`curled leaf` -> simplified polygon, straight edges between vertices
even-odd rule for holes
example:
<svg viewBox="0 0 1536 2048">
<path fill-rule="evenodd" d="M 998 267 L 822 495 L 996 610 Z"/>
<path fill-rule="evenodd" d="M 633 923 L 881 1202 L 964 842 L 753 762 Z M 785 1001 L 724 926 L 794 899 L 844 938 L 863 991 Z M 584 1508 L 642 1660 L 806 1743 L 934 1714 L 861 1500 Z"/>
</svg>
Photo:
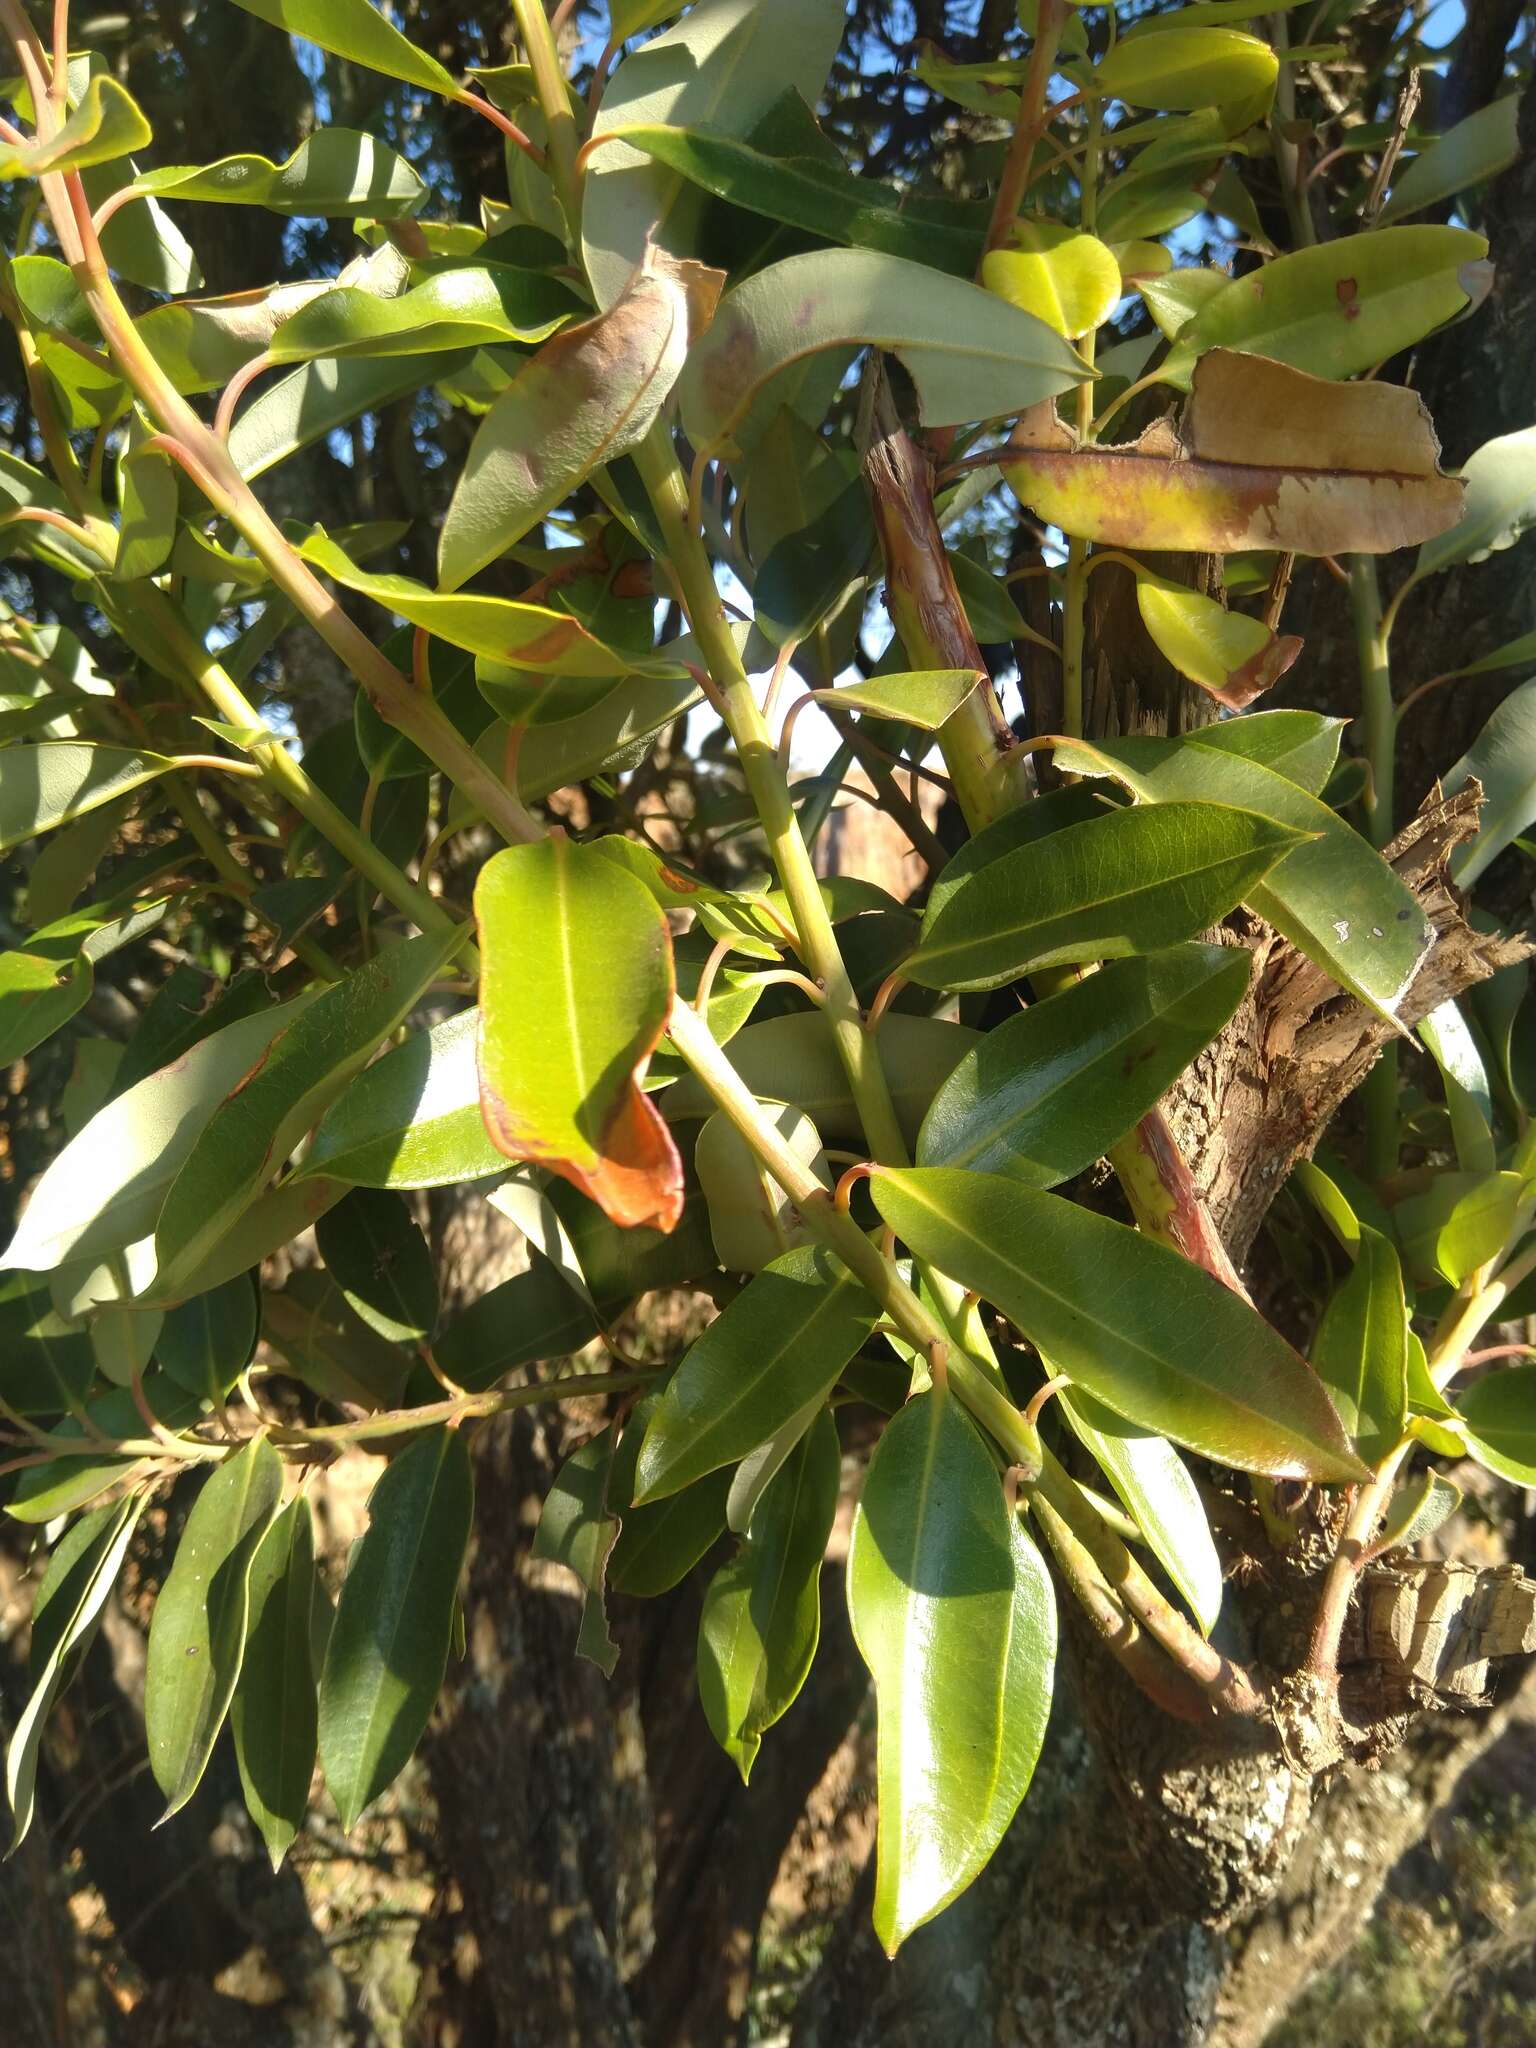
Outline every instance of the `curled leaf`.
<svg viewBox="0 0 1536 2048">
<path fill-rule="evenodd" d="M 1231 709 L 1241 710 L 1269 689 L 1294 663 L 1304 644 L 1297 635 L 1277 636 L 1261 621 L 1243 613 L 1228 611 L 1223 605 L 1185 586 L 1148 575 L 1137 580 L 1137 599 L 1141 618 L 1154 642 L 1173 667 Z"/>
</svg>

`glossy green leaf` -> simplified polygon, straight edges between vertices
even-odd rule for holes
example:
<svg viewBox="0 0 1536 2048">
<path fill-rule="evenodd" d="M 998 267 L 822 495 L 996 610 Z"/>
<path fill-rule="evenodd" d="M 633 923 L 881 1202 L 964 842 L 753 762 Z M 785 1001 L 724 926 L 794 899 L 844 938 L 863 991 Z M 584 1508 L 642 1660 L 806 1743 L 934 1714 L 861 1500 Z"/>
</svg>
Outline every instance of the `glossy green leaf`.
<svg viewBox="0 0 1536 2048">
<path fill-rule="evenodd" d="M 1476 267 L 1487 257 L 1485 238 L 1454 226 L 1386 228 L 1344 237 L 1284 256 L 1233 282 L 1207 302 L 1184 329 L 1162 367 L 1163 379 L 1187 390 L 1199 355 L 1220 346 L 1265 356 L 1324 377 L 1345 378 L 1371 368 L 1463 312 L 1487 287 Z"/>
<path fill-rule="evenodd" d="M 606 858 L 563 837 L 502 850 L 484 865 L 476 883 L 475 906 L 483 958 L 479 1065 L 481 1106 L 487 1130 L 507 1158 L 542 1162 L 593 1198 L 616 1223 L 671 1229 L 681 1216 L 682 1167 L 665 1122 L 639 1085 L 666 1020 L 674 989 L 670 939 L 664 914 L 645 886 Z"/>
<path fill-rule="evenodd" d="M 1237 30 L 1218 27 L 1172 25 L 1153 35 L 1125 36 L 1093 67 L 1092 87 L 1101 94 L 1140 107 L 1167 110 L 1196 110 L 1245 99 L 1271 90 L 1280 70 L 1277 58 L 1269 43 Z"/>
<path fill-rule="evenodd" d="M 1057 1397 L 1066 1420 L 1110 1481 L 1122 1504 L 1207 1636 L 1216 1624 L 1222 1601 L 1223 1573 L 1199 1489 L 1176 1451 L 1163 1437 L 1137 1429 L 1080 1389 L 1062 1390 Z"/>
<path fill-rule="evenodd" d="M 1437 1273 L 1458 1287 L 1470 1274 L 1500 1253 L 1514 1228 L 1516 1214 L 1526 1189 L 1520 1175 L 1509 1171 L 1480 1175 L 1442 1173 L 1427 1194 L 1400 1203 L 1393 1213 L 1408 1270 L 1421 1275 Z"/>
<path fill-rule="evenodd" d="M 1230 1018 L 1247 987 L 1251 962 L 1244 948 L 1189 945 L 1113 963 L 1005 1020 L 968 1052 L 938 1091 L 921 1128 L 916 1155 L 918 1165 L 960 1167 L 995 1173 L 1037 1188 L 1051 1187 L 1080 1173 L 1137 1123 Z"/>
<path fill-rule="evenodd" d="M 312 997 L 307 993 L 286 1004 L 239 1018 L 175 1056 L 171 1063 L 119 1094 L 57 1155 L 38 1182 L 3 1260 L 7 1266 L 46 1271 L 71 1259 L 100 1258 L 151 1233 L 166 1190 L 216 1108 L 263 1059 L 270 1042 L 300 1015 Z"/>
<path fill-rule="evenodd" d="M 282 165 L 256 154 L 230 155 L 203 166 L 168 166 L 141 173 L 133 181 L 135 191 L 172 199 L 259 206 L 281 214 L 346 218 L 362 215 L 379 219 L 409 217 L 423 202 L 427 189 L 407 160 L 370 135 L 328 126 L 311 135 Z"/>
<path fill-rule="evenodd" d="M 655 1598 L 680 1583 L 724 1532 L 730 1474 L 722 1467 L 663 1499 L 638 1507 L 631 1505 L 637 1460 L 660 1395 L 652 1392 L 641 1399 L 629 1417 L 614 1455 L 609 1492 L 610 1502 L 621 1516 L 622 1528 L 609 1560 L 608 1583 L 611 1589 L 639 1598 Z"/>
<path fill-rule="evenodd" d="M 1324 1312 L 1312 1345 L 1312 1363 L 1363 1459 L 1374 1468 L 1398 1444 L 1407 1419 L 1407 1314 L 1400 1263 L 1392 1243 L 1371 1228 L 1361 1228 L 1358 1256 Z"/>
<path fill-rule="evenodd" d="M 33 1603 L 29 1665 L 32 1693 L 16 1721 L 6 1753 L 6 1789 L 13 1815 L 12 1855 L 29 1833 L 34 1811 L 37 1763 L 48 1714 L 75 1671 L 96 1630 L 103 1607 L 112 1590 L 146 1501 L 143 1494 L 133 1494 L 83 1517 L 64 1533 L 53 1553 Z"/>
<path fill-rule="evenodd" d="M 452 99 L 458 95 L 458 85 L 440 63 L 409 41 L 370 0 L 234 0 L 234 4 L 272 25 L 368 69 Z"/>
<path fill-rule="evenodd" d="M 175 767 L 175 761 L 163 755 L 111 746 L 69 742 L 41 742 L 35 745 L 7 748 L 4 781 L 0 789 L 0 852 L 116 799 Z"/>
<path fill-rule="evenodd" d="M 167 1800 L 167 1817 L 186 1803 L 199 1784 L 233 1697 L 245 1651 L 249 1616 L 249 1581 L 253 1559 L 278 1506 L 283 1484 L 281 1460 L 263 1435 L 219 1466 L 205 1482 L 187 1518 L 170 1573 L 157 1598 L 149 1632 L 145 1682 L 145 1725 L 151 1768 Z"/>
<path fill-rule="evenodd" d="M 1493 438 L 1479 446 L 1460 471 L 1467 488 L 1461 519 L 1447 531 L 1423 543 L 1413 570 L 1413 581 L 1459 563 L 1475 563 L 1514 544 L 1536 519 L 1536 430 L 1535 426 Z"/>
<path fill-rule="evenodd" d="M 344 1828 L 350 1830 L 364 1809 L 391 1784 L 412 1754 L 427 1724 L 446 1669 L 452 1608 L 466 1553 L 473 1513 L 473 1480 L 467 1441 L 462 1432 L 440 1429 L 424 1432 L 393 1458 L 369 1498 L 369 1527 L 352 1553 L 325 1659 L 320 1691 L 318 1744 L 321 1763 Z"/>
<path fill-rule="evenodd" d="M 1335 814 L 1292 781 L 1255 761 L 1177 740 L 1127 737 L 1090 746 L 1074 740 L 1057 748 L 1059 766 L 1090 775 L 1109 773 L 1124 782 L 1138 798 L 1153 804 L 1209 798 L 1237 805 L 1310 836 L 1251 888 L 1246 901 L 1342 985 L 1390 1018 L 1421 964 L 1434 935 L 1416 898 L 1373 849 Z"/>
<path fill-rule="evenodd" d="M 888 1954 L 969 1885 L 994 1852 L 1027 1789 L 1042 1744 L 1053 1686 L 1057 1618 L 1049 1574 L 1029 1535 L 1005 1504 L 999 1475 L 978 1434 L 951 1396 L 930 1391 L 908 1402 L 887 1427 L 871 1459 L 854 1522 L 848 1562 L 848 1606 L 856 1643 L 873 1676 L 878 1703 L 878 1827 L 874 1928 Z"/>
<path fill-rule="evenodd" d="M 1513 92 L 1472 113 L 1418 152 L 1393 180 L 1390 196 L 1379 218 L 1384 225 L 1424 210 L 1488 180 L 1515 163 L 1518 153 L 1519 94 Z"/>
<path fill-rule="evenodd" d="M 488 1290 L 453 1319 L 433 1348 L 443 1373 L 471 1393 L 488 1389 L 512 1370 L 534 1362 L 565 1357 L 582 1349 L 597 1332 L 593 1312 L 549 1265 L 541 1262 Z"/>
<path fill-rule="evenodd" d="M 748 1025 L 728 1042 L 726 1054 L 749 1089 L 764 1099 L 785 1099 L 805 1111 L 828 1142 L 862 1142 L 862 1130 L 848 1080 L 822 1019 L 802 1012 Z M 893 1012 L 882 1018 L 878 1039 L 899 1122 L 909 1141 L 913 1141 L 936 1091 L 979 1037 L 968 1028 L 938 1019 Z M 711 1115 L 714 1101 L 691 1075 L 672 1085 L 660 1099 L 670 1120 L 677 1122 Z"/>
<path fill-rule="evenodd" d="M 467 651 L 510 666 L 563 675 L 620 675 L 638 666 L 630 658 L 597 642 L 571 615 L 545 607 L 488 596 L 444 594 L 398 574 L 373 575 L 358 569 L 334 541 L 318 530 L 299 550 L 310 563 L 346 587 L 374 600 L 390 612 Z"/>
<path fill-rule="evenodd" d="M 463 940 L 457 928 L 403 941 L 323 990 L 270 1045 L 259 1066 L 219 1106 L 193 1144 L 166 1197 L 155 1229 L 160 1291 L 172 1293 L 199 1268 L 280 1169 L 289 1152 L 438 977 Z"/>
<path fill-rule="evenodd" d="M 341 287 L 312 300 L 278 328 L 269 351 L 275 362 L 301 362 L 313 357 L 412 357 L 435 351 L 543 341 L 579 311 L 579 303 L 553 278 L 499 267 L 462 267 L 442 272 L 391 299 L 357 287 Z"/>
<path fill-rule="evenodd" d="M 648 262 L 606 311 L 546 343 L 517 373 L 476 430 L 440 531 L 439 584 L 452 591 L 519 541 L 600 465 L 626 452 L 644 437 L 670 394 L 687 354 L 690 324 L 707 320 L 720 279 L 700 266 Z"/>
<path fill-rule="evenodd" d="M 1045 324 L 974 285 L 892 257 L 856 250 L 827 250 L 789 257 L 758 272 L 724 295 L 711 328 L 693 350 L 679 386 L 684 428 L 698 448 L 727 446 L 765 380 L 818 350 L 873 344 L 898 356 L 916 384 L 922 424 L 938 427 L 1020 411 L 1083 382 L 1090 372 L 1068 343 Z"/>
<path fill-rule="evenodd" d="M 409 1189 L 456 1184 L 505 1172 L 507 1162 L 488 1137 L 480 1114 L 476 1054 L 479 1011 L 465 1010 L 426 1031 L 413 1034 L 351 1082 L 322 1118 L 301 1169 L 370 1187 Z"/>
<path fill-rule="evenodd" d="M 582 1588 L 582 1612 L 575 1649 L 611 1678 L 620 1653 L 608 1627 L 604 1598 L 608 1558 L 619 1533 L 619 1519 L 610 1510 L 608 1497 L 613 1448 L 612 1430 L 607 1428 L 568 1456 L 545 1498 L 531 1552 L 535 1558 L 564 1565 L 574 1573 Z"/>
<path fill-rule="evenodd" d="M 820 1569 L 838 1503 L 841 1458 L 837 1433 L 829 1413 L 823 1410 L 762 1494 L 740 1552 L 716 1573 L 705 1595 L 699 1624 L 697 1672 L 700 1701 L 711 1731 L 747 1783 L 764 1732 L 791 1707 L 811 1668 L 820 1635 Z"/>
<path fill-rule="evenodd" d="M 1500 703 L 1469 749 L 1443 776 L 1444 789 L 1454 793 L 1473 777 L 1483 786 L 1484 798 L 1477 833 L 1450 855 L 1451 874 L 1461 888 L 1471 888 L 1493 860 L 1536 820 L 1536 681 L 1535 677 L 1515 689 Z"/>
<path fill-rule="evenodd" d="M 1518 1487 L 1536 1486 L 1536 1365 L 1498 1366 L 1459 1396 L 1457 1405 L 1470 1451 L 1480 1463 Z"/>
<path fill-rule="evenodd" d="M 918 947 L 902 967 L 907 978 L 927 987 L 961 990 L 996 987 L 1032 969 L 1142 953 L 1171 946 L 1218 922 L 1236 902 L 1252 897 L 1263 876 L 1299 844 L 1289 825 L 1217 802 L 1189 802 L 1114 811 L 1018 849 L 969 873 L 925 917 Z"/>
<path fill-rule="evenodd" d="M 699 0 L 677 25 L 625 58 L 611 75 L 593 126 L 594 140 L 620 127 L 636 125 L 674 129 L 704 126 L 748 138 L 783 95 L 794 91 L 808 107 L 818 101 L 845 26 L 840 0 L 778 0 L 766 7 L 753 0 Z M 603 148 L 584 179 L 581 216 L 582 260 L 600 308 L 613 304 L 639 264 L 649 241 L 679 256 L 694 255 L 710 196 L 675 172 L 624 144 Z"/>
<path fill-rule="evenodd" d="M 810 1401 L 826 1396 L 879 1317 L 878 1306 L 825 1249 L 806 1247 L 787 1252 L 758 1274 L 693 1345 L 671 1377 L 652 1414 L 638 1461 L 634 1499 L 642 1505 L 676 1492 L 698 1478 L 746 1456 Z"/>
<path fill-rule="evenodd" d="M 316 1577 L 312 1517 L 308 1499 L 299 1494 L 280 1512 L 256 1550 L 249 1577 L 249 1624 L 245 1654 L 230 1713 L 237 1762 L 248 1811 L 262 1837 L 274 1870 L 279 1869 L 304 1819 L 317 1748 L 317 1675 L 314 1662 L 315 1610 L 321 1595 Z"/>
<path fill-rule="evenodd" d="M 359 1187 L 316 1224 L 316 1241 L 326 1266 L 355 1313 L 374 1330 L 393 1343 L 410 1345 L 429 1340 L 435 1329 L 439 1311 L 438 1279 L 431 1252 L 405 1201 L 395 1193 Z"/>
<path fill-rule="evenodd" d="M 155 1347 L 156 1358 L 173 1381 L 202 1400 L 222 1400 L 251 1359 L 256 1346 L 259 1318 L 257 1292 L 250 1276 L 242 1275 L 213 1290 L 192 1297 L 167 1311 Z"/>
<path fill-rule="evenodd" d="M 470 350 L 455 353 L 311 361 L 265 389 L 241 409 L 228 437 L 231 458 L 248 482 L 356 418 L 464 367 L 472 359 Z"/>
<path fill-rule="evenodd" d="M 114 161 L 150 143 L 153 131 L 131 94 L 113 77 L 104 73 L 92 76 L 74 108 L 50 141 L 37 140 L 0 150 L 0 181 L 64 173 Z"/>
<path fill-rule="evenodd" d="M 1327 1479 L 1362 1476 L 1338 1415 L 1305 1361 L 1239 1296 L 1177 1253 L 1110 1219 L 1001 1178 L 953 1169 L 879 1170 L 871 1184 L 877 1208 L 913 1253 L 995 1304 L 1064 1373 L 1131 1422 L 1237 1469 Z"/>
</svg>

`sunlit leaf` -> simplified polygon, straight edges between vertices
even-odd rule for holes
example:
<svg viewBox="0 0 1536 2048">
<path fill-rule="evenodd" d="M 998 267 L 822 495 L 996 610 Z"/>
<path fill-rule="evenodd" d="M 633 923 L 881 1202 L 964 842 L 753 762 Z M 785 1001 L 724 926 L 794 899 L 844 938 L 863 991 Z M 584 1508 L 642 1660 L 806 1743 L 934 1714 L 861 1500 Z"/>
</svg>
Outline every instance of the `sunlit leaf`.
<svg viewBox="0 0 1536 2048">
<path fill-rule="evenodd" d="M 1228 608 L 1189 587 L 1146 574 L 1137 579 L 1137 602 L 1142 621 L 1158 649 L 1177 671 L 1203 688 L 1229 708 L 1240 711 L 1268 690 L 1292 665 L 1304 646 L 1297 635 L 1277 636 L 1260 620 Z"/>
<path fill-rule="evenodd" d="M 370 0 L 235 0 L 235 4 L 273 25 L 384 76 L 396 78 L 451 99 L 459 91 L 452 76 L 438 62 L 407 39 Z"/>
<path fill-rule="evenodd" d="M 1393 181 L 1390 196 L 1379 218 L 1384 225 L 1422 211 L 1490 179 L 1517 161 L 1519 94 L 1512 93 L 1476 110 L 1421 150 L 1404 167 Z"/>
<path fill-rule="evenodd" d="M 93 75 L 75 107 L 50 141 L 39 140 L 0 151 L 0 181 L 76 171 L 118 159 L 152 141 L 151 127 L 127 89 L 113 77 L 104 73 Z"/>
<path fill-rule="evenodd" d="M 1312 1345 L 1312 1363 L 1363 1458 L 1374 1467 L 1398 1444 L 1407 1418 L 1407 1313 L 1398 1256 L 1390 1242 L 1372 1229 L 1362 1227 L 1356 1260 L 1327 1306 Z"/>
<path fill-rule="evenodd" d="M 1099 93 L 1141 107 L 1171 110 L 1194 110 L 1243 99 L 1270 91 L 1278 75 L 1278 59 L 1269 43 L 1237 30 L 1218 27 L 1185 25 L 1179 22 L 1154 35 L 1125 35 L 1097 62 L 1092 72 L 1093 86 Z"/>
<path fill-rule="evenodd" d="M 983 263 L 982 280 L 987 289 L 1040 320 L 1067 339 L 1075 339 L 1097 328 L 1113 311 L 1123 292 L 1120 266 L 1109 249 L 1093 235 L 1056 223 L 1023 218 L 1015 222 L 1007 246 L 988 251 Z"/>
<path fill-rule="evenodd" d="M 204 166 L 167 166 L 140 173 L 133 180 L 134 191 L 172 199 L 259 206 L 283 214 L 345 218 L 361 215 L 382 219 L 408 217 L 422 204 L 427 190 L 418 174 L 404 158 L 370 135 L 328 126 L 317 130 L 281 165 L 259 154 L 228 155 Z"/>
</svg>

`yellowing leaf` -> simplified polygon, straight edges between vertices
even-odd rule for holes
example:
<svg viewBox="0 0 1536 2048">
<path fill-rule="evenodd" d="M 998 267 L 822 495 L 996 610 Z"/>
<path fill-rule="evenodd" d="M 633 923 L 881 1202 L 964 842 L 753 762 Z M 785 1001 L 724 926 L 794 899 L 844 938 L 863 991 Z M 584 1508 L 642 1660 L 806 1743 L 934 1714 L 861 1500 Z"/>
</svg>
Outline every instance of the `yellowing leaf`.
<svg viewBox="0 0 1536 2048">
<path fill-rule="evenodd" d="M 1093 88 L 1106 97 L 1118 98 L 1132 105 L 1166 111 L 1194 111 L 1268 92 L 1278 76 L 1278 59 L 1270 45 L 1241 31 L 1199 26 L 1170 28 L 1149 36 L 1126 35 L 1094 68 Z"/>
<path fill-rule="evenodd" d="M 479 1053 L 480 1098 L 487 1134 L 509 1159 L 538 1161 L 591 1197 L 615 1224 L 672 1230 L 683 1213 L 683 1169 L 666 1124 L 639 1084 L 666 1021 L 675 983 L 666 916 L 644 885 L 610 860 L 561 836 L 500 851 L 482 868 L 474 895 L 483 959 Z"/>
<path fill-rule="evenodd" d="M 984 286 L 1072 340 L 1097 328 L 1112 312 L 1124 290 L 1119 265 L 1108 247 L 1092 235 L 1052 222 L 1023 219 L 1014 223 L 1010 247 L 988 252 L 983 263 Z"/>
<path fill-rule="evenodd" d="M 1268 690 L 1291 666 L 1304 646 L 1299 636 L 1276 636 L 1262 621 L 1234 611 L 1187 587 L 1146 575 L 1137 584 L 1138 607 L 1145 627 L 1160 651 L 1175 669 L 1232 709 L 1241 709 Z"/>
<path fill-rule="evenodd" d="M 1221 348 L 1201 357 L 1181 423 L 1160 419 L 1132 444 L 1080 444 L 1048 405 L 1023 417 L 999 466 L 1018 498 L 1040 518 L 1079 536 L 1123 547 L 1219 553 L 1274 549 L 1304 554 L 1386 553 L 1442 533 L 1459 517 L 1463 486 L 1439 471 L 1439 446 L 1424 405 L 1412 391 L 1384 384 L 1336 384 L 1273 361 Z"/>
<path fill-rule="evenodd" d="M 128 91 L 110 76 L 103 74 L 92 77 L 78 105 L 50 142 L 33 141 L 23 146 L 0 151 L 0 181 L 73 171 L 114 160 L 148 144 L 153 139 L 150 125 Z"/>
</svg>

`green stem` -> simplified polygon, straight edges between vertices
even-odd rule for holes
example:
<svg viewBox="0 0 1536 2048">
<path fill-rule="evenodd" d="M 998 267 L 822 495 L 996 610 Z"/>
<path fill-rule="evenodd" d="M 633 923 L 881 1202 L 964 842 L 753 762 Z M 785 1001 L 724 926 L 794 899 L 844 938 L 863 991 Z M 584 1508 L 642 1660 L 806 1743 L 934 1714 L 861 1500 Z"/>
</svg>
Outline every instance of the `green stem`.
<svg viewBox="0 0 1536 2048">
<path fill-rule="evenodd" d="M 555 41 L 542 0 L 512 0 L 518 34 L 534 76 L 535 85 L 548 132 L 547 160 L 571 234 L 573 250 L 580 247 L 580 175 L 577 163 L 579 138 Z"/>
<path fill-rule="evenodd" d="M 1301 176 L 1299 150 L 1284 131 L 1296 122 L 1294 71 L 1285 60 L 1288 43 L 1288 17 L 1282 12 L 1269 16 L 1270 41 L 1280 59 L 1274 106 L 1268 124 L 1281 192 L 1296 249 L 1314 246 L 1317 238 L 1309 198 Z"/>
<path fill-rule="evenodd" d="M 1370 556 L 1355 556 L 1350 563 L 1349 593 L 1359 669 L 1364 750 L 1369 776 L 1364 802 L 1367 835 L 1374 846 L 1383 847 L 1392 837 L 1395 805 L 1395 754 L 1397 715 L 1392 692 L 1388 626 L 1383 614 L 1375 561 Z M 1380 1183 L 1396 1171 L 1399 1158 L 1398 1048 L 1395 1041 L 1385 1046 L 1360 1091 L 1365 1122 L 1366 1167 L 1369 1178 Z"/>
</svg>

